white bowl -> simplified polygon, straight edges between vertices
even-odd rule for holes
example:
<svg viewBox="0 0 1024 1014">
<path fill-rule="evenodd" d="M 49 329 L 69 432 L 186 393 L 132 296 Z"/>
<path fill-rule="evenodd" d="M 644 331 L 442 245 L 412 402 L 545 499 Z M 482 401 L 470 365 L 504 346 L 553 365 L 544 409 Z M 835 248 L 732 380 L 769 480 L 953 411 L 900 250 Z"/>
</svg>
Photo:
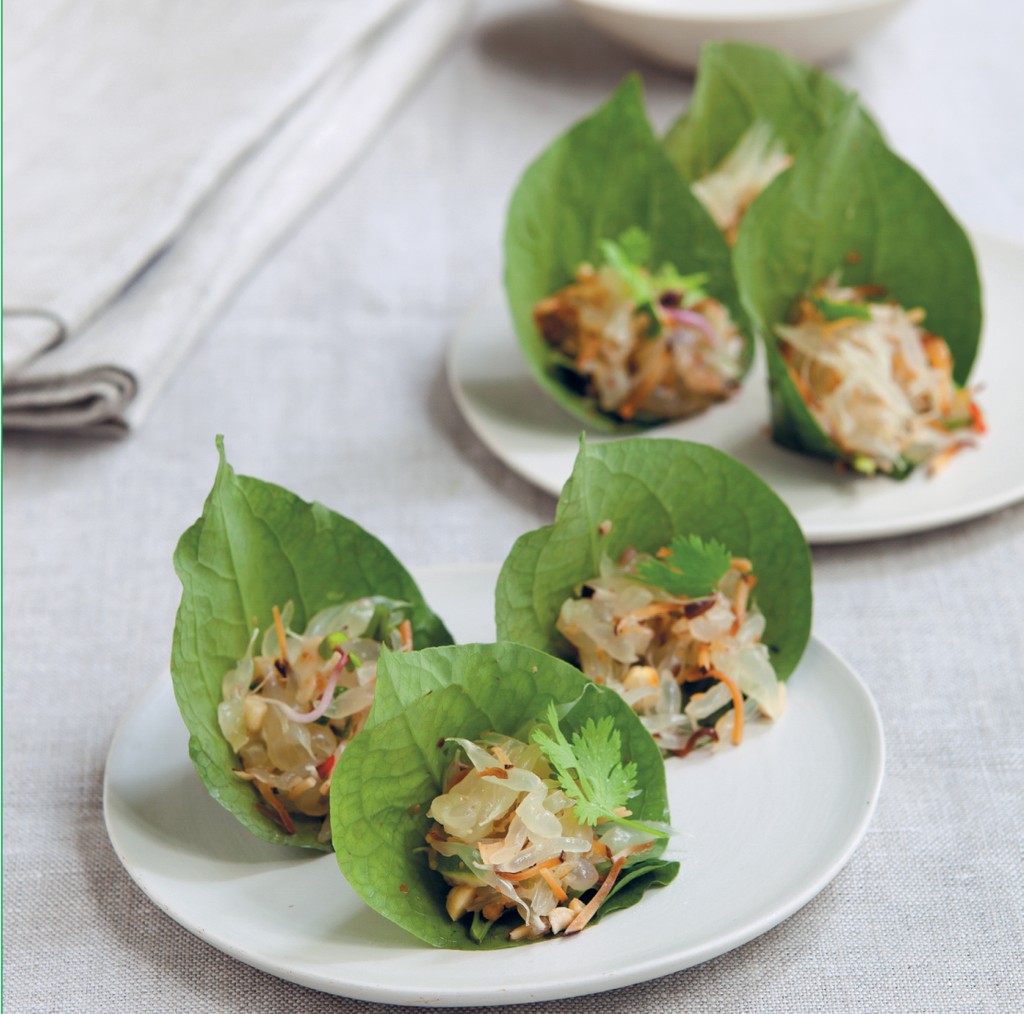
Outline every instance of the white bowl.
<svg viewBox="0 0 1024 1014">
<path fill-rule="evenodd" d="M 777 48 L 809 64 L 827 61 L 860 42 L 909 0 L 568 0 L 577 12 L 597 29 L 660 64 L 677 69 L 693 69 L 697 66 L 700 46 L 707 41 L 728 39 L 750 42 Z"/>
</svg>

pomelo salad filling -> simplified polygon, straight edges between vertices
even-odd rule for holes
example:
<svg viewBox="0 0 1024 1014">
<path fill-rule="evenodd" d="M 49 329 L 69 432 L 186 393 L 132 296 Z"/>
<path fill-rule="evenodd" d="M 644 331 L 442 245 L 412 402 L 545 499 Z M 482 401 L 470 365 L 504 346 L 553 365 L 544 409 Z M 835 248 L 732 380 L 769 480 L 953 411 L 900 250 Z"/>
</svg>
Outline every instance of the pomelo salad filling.
<svg viewBox="0 0 1024 1014">
<path fill-rule="evenodd" d="M 924 328 L 925 310 L 918 308 L 906 309 L 892 300 L 882 301 L 884 290 L 873 286 L 844 286 L 835 274 L 797 302 L 791 324 L 776 326 L 782 354 L 795 387 L 825 434 L 850 458 L 854 469 L 864 473 L 899 473 L 923 463 L 932 475 L 945 466 L 958 452 L 974 444 L 973 437 L 985 432 L 985 423 L 973 389 L 958 387 L 953 378 L 953 360 L 947 341 Z"/>
<path fill-rule="evenodd" d="M 680 275 L 670 264 L 653 273 L 645 266 L 650 242 L 640 229 L 627 230 L 617 242 L 605 241 L 602 246 L 605 263 L 598 268 L 586 263 L 578 268 L 575 281 L 534 305 L 534 319 L 541 336 L 558 354 L 583 393 L 595 400 L 599 409 L 628 422 L 636 417 L 679 418 L 697 413 L 735 393 L 743 374 L 746 342 L 724 304 L 706 294 L 706 274 Z"/>
<path fill-rule="evenodd" d="M 222 732 L 241 761 L 234 774 L 251 783 L 263 800 L 266 812 L 289 833 L 296 831 L 292 814 L 327 818 L 329 807 L 329 793 L 333 768 L 346 745 L 363 727 L 373 702 L 377 662 L 383 647 L 396 652 L 412 650 L 412 630 L 406 603 L 374 596 L 327 608 L 313 615 L 302 634 L 289 629 L 293 605 L 273 609 L 274 621 L 262 634 L 254 627 L 245 656 L 224 676 L 217 718 Z M 330 822 L 325 818 L 319 834 L 320 841 L 330 840 Z"/>
<path fill-rule="evenodd" d="M 580 669 L 591 679 L 618 692 L 635 711 L 664 751 L 680 756 L 716 743 L 740 744 L 746 723 L 760 717 L 780 719 L 786 704 L 786 687 L 773 670 L 767 645 L 762 642 L 766 619 L 750 596 L 757 581 L 749 560 L 724 555 L 724 573 L 685 594 L 673 593 L 641 576 L 656 559 L 672 562 L 679 554 L 664 548 L 654 557 L 627 549 L 616 562 L 603 558 L 599 575 L 581 585 L 576 596 L 563 602 L 556 627 L 576 650 Z"/>
</svg>

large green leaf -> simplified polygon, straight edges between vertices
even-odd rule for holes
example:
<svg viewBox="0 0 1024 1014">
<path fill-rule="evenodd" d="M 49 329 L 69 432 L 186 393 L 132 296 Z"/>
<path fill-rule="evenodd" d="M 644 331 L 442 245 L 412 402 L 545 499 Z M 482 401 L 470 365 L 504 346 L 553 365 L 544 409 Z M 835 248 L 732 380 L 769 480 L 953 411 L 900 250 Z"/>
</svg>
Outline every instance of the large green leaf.
<svg viewBox="0 0 1024 1014">
<path fill-rule="evenodd" d="M 498 637 L 529 644 L 564 658 L 574 658 L 574 650 L 555 628 L 562 602 L 576 594 L 577 586 L 597 575 L 603 555 L 615 560 L 629 546 L 650 554 L 669 544 L 674 536 L 695 534 L 704 539 L 716 538 L 734 554 L 750 558 L 757 578 L 756 603 L 767 619 L 764 640 L 772 652 L 772 663 L 779 677 L 786 679 L 797 665 L 809 638 L 812 604 L 810 551 L 797 523 L 781 499 L 750 470 L 714 448 L 681 441 L 636 438 L 598 445 L 582 443 L 573 471 L 559 498 L 554 524 L 520 536 L 502 567 L 495 596 Z"/>
<path fill-rule="evenodd" d="M 761 195 L 744 218 L 734 252 L 734 261 L 746 302 L 766 344 L 772 397 L 773 437 L 782 445 L 830 459 L 846 458 L 813 418 L 790 379 L 778 349 L 775 325 L 786 321 L 797 298 L 837 270 L 845 283 L 882 285 L 902 306 L 925 308 L 927 328 L 947 340 L 954 359 L 954 380 L 965 384 L 977 351 L 981 325 L 981 295 L 977 266 L 967 234 L 920 174 L 887 148 L 851 102 L 821 138 Z"/>
<path fill-rule="evenodd" d="M 581 263 L 600 263 L 600 242 L 614 239 L 634 225 L 650 234 L 653 268 L 670 262 L 682 273 L 708 272 L 707 292 L 726 305 L 743 334 L 751 333 L 732 273 L 729 248 L 709 215 L 667 158 L 647 121 L 638 78 L 629 76 L 605 105 L 554 141 L 525 172 L 511 199 L 505 235 L 505 282 L 513 322 L 526 361 L 540 384 L 567 410 L 596 430 L 628 432 L 648 427 L 662 420 L 648 418 L 627 423 L 598 409 L 595 402 L 567 386 L 561 360 L 536 329 L 532 312 L 535 304 L 572 281 Z M 748 343 L 746 363 L 752 355 L 752 343 Z"/>
<path fill-rule="evenodd" d="M 701 49 L 697 80 L 691 104 L 667 132 L 663 145 L 671 160 L 691 183 L 709 174 L 727 156 L 752 126 L 765 122 L 793 157 L 822 135 L 834 117 L 846 108 L 850 96 L 831 76 L 772 49 L 743 42 L 721 41 L 706 43 Z M 867 124 L 867 113 L 859 112 Z"/>
<path fill-rule="evenodd" d="M 264 629 L 272 620 L 272 606 L 294 602 L 293 628 L 301 630 L 312 615 L 327 606 L 374 594 L 410 602 L 415 645 L 422 646 L 452 643 L 442 621 L 430 611 L 412 578 L 384 545 L 353 522 L 316 503 L 307 503 L 279 486 L 235 474 L 225 459 L 222 439 L 217 441 L 221 462 L 201 517 L 180 537 L 173 563 L 184 588 L 174 630 L 171 664 L 175 698 L 190 734 L 189 749 L 194 764 L 209 793 L 254 833 L 273 843 L 330 849 L 315 840 L 322 819 L 296 817 L 296 833 L 290 836 L 260 810 L 260 799 L 251 786 L 231 774 L 239 759 L 221 732 L 217 719 L 223 675 L 244 655 L 254 622 Z"/>
<path fill-rule="evenodd" d="M 522 737 L 543 715 L 549 701 L 568 708 L 559 725 L 568 735 L 589 720 L 611 715 L 621 736 L 624 759 L 638 763 L 637 796 L 629 801 L 636 820 L 669 820 L 664 767 L 656 744 L 621 697 L 589 682 L 574 668 L 537 650 L 520 645 L 501 644 L 432 648 L 406 655 L 394 653 L 381 662 L 378 680 L 388 689 L 376 701 L 372 720 L 342 755 L 332 780 L 331 803 L 332 832 L 339 867 L 354 889 L 373 909 L 433 946 L 462 949 L 511 947 L 504 932 L 492 932 L 480 945 L 470 938 L 463 923 L 452 923 L 443 907 L 448 888 L 440 875 L 429 869 L 423 851 L 425 835 L 433 822 L 426 816 L 431 800 L 442 791 L 443 775 L 455 747 L 443 741 L 449 737 L 476 739 L 489 730 Z M 668 883 L 675 875 L 679 865 L 657 859 L 658 846 L 625 869 L 620 887 L 601 908 L 604 914 L 637 902 L 648 887 Z"/>
</svg>

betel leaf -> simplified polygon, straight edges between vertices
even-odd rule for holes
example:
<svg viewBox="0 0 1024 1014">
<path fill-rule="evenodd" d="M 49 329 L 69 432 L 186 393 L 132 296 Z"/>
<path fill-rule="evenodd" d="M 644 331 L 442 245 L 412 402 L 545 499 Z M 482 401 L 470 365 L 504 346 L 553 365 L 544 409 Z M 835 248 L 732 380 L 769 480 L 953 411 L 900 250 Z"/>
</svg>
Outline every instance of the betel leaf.
<svg viewBox="0 0 1024 1014">
<path fill-rule="evenodd" d="M 433 824 L 426 814 L 432 799 L 443 790 L 443 775 L 458 745 L 445 741 L 452 737 L 476 739 L 489 730 L 525 738 L 537 721 L 543 722 L 548 703 L 556 704 L 562 729 L 570 734 L 610 716 L 621 738 L 623 759 L 636 764 L 636 794 L 628 805 L 638 821 L 667 821 L 669 817 L 664 768 L 657 745 L 618 695 L 592 684 L 571 666 L 527 646 L 501 643 L 432 648 L 406 655 L 395 653 L 382 660 L 380 678 L 396 687 L 419 687 L 424 693 L 388 711 L 387 718 L 378 713 L 343 754 L 336 767 L 331 790 L 332 832 L 339 866 L 353 888 L 376 911 L 432 946 L 470 950 L 511 946 L 506 932 L 497 927 L 477 942 L 466 924 L 452 922 L 444 908 L 449 885 L 426 862 L 424 837 Z M 599 911 L 599 916 L 635 903 L 649 887 L 670 882 L 679 865 L 658 858 L 664 844 L 660 842 L 625 868 L 619 884 Z"/>
<path fill-rule="evenodd" d="M 728 246 L 709 215 L 665 155 L 646 118 L 638 77 L 628 77 L 606 104 L 553 142 L 526 170 L 511 199 L 504 238 L 506 290 L 514 326 L 524 357 L 537 380 L 563 407 L 597 431 L 636 431 L 664 420 L 640 417 L 628 423 L 599 409 L 594 400 L 567 385 L 564 360 L 539 334 L 532 315 L 535 304 L 573 281 L 581 263 L 602 264 L 602 241 L 618 240 L 633 227 L 641 228 L 649 239 L 652 272 L 669 263 L 682 275 L 707 272 L 706 292 L 724 304 L 742 334 L 749 335 L 749 324 L 733 278 Z M 749 365 L 753 344 L 748 342 L 744 365 Z"/>
<path fill-rule="evenodd" d="M 789 171 L 776 179 L 753 205 L 742 223 L 733 257 L 746 300 L 766 345 L 772 400 L 773 438 L 781 445 L 832 460 L 854 461 L 828 438 L 806 406 L 790 378 L 778 348 L 775 326 L 786 321 L 797 299 L 838 270 L 842 283 L 879 285 L 905 308 L 923 307 L 926 327 L 946 340 L 953 356 L 955 382 L 965 384 L 976 355 L 981 328 L 981 295 L 977 265 L 967 234 L 920 174 L 885 146 L 851 104 Z"/>
<path fill-rule="evenodd" d="M 790 155 L 795 156 L 822 134 L 836 114 L 844 111 L 850 95 L 825 72 L 806 65 L 778 51 L 748 43 L 723 41 L 706 43 L 702 48 L 693 99 L 684 114 L 671 126 L 664 140 L 665 151 L 684 176 L 692 183 L 714 170 L 753 126 L 765 122 Z M 859 113 L 869 123 L 866 113 Z"/>
<path fill-rule="evenodd" d="M 812 605 L 810 552 L 798 524 L 780 498 L 759 477 L 727 455 L 712 448 L 684 441 L 634 438 L 595 446 L 582 441 L 573 471 L 558 500 L 555 523 L 519 537 L 502 568 L 495 595 L 498 637 L 522 642 L 571 660 L 575 651 L 555 628 L 562 602 L 578 594 L 578 586 L 599 574 L 602 557 L 616 560 L 627 547 L 653 555 L 679 535 L 698 535 L 703 540 L 717 540 L 733 554 L 750 559 L 757 580 L 755 601 L 767 620 L 763 639 L 772 652 L 772 663 L 779 678 L 786 679 L 797 665 L 809 637 Z"/>
<path fill-rule="evenodd" d="M 296 817 L 296 833 L 291 836 L 261 810 L 259 797 L 250 785 L 231 774 L 239 759 L 221 732 L 217 718 L 223 676 L 244 655 L 255 622 L 263 629 L 270 623 L 272 606 L 294 603 L 293 629 L 302 630 L 310 616 L 327 606 L 374 594 L 408 602 L 415 646 L 452 643 L 442 621 L 430 611 L 412 578 L 383 544 L 352 521 L 317 503 L 309 503 L 276 485 L 236 474 L 226 460 L 222 439 L 218 437 L 219 467 L 201 517 L 182 535 L 174 554 L 174 567 L 184 587 L 173 634 L 171 670 L 176 700 L 190 734 L 189 753 L 208 792 L 252 832 L 270 842 L 330 850 L 315 838 L 323 819 Z"/>
</svg>

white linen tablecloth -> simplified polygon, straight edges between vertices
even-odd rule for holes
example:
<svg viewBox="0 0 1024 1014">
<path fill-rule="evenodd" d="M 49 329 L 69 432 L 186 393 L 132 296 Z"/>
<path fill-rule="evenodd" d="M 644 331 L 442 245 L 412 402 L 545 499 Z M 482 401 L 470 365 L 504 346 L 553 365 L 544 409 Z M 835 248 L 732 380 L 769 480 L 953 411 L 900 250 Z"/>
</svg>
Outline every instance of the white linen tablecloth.
<svg viewBox="0 0 1024 1014">
<path fill-rule="evenodd" d="M 468 0 L 333 0 L 226 0 L 222 3 L 100 0 L 78 5 L 13 1 L 7 17 L 4 187 L 9 209 L 4 225 L 4 427 L 121 436 L 141 422 L 159 391 L 231 293 L 271 247 L 352 164 L 449 42 L 467 13 Z"/>
<path fill-rule="evenodd" d="M 466 307 L 500 273 L 500 238 L 507 197 L 525 163 L 559 130 L 602 100 L 636 61 L 553 4 L 485 3 L 476 23 L 346 182 L 258 272 L 168 383 L 145 425 L 126 442 L 66 441 L 48 435 L 8 434 L 4 442 L 4 1007 L 11 1011 L 374 1011 L 375 1005 L 322 995 L 263 974 L 215 950 L 154 908 L 122 869 L 105 834 L 100 787 L 111 735 L 133 700 L 166 670 L 179 586 L 170 565 L 174 541 L 199 512 L 215 470 L 214 434 L 222 432 L 237 470 L 283 484 L 363 522 L 410 565 L 501 561 L 518 534 L 552 520 L 554 500 L 508 472 L 463 425 L 442 372 L 445 343 Z M 883 542 L 815 549 L 816 630 L 859 671 L 878 701 L 887 734 L 888 764 L 880 805 L 864 842 L 832 884 L 784 924 L 729 954 L 686 971 L 613 993 L 537 1005 L 548 1012 L 1021 1011 L 1024 1007 L 1024 865 L 1024 504 L 971 523 Z M 1024 65 L 1018 53 L 1024 20 L 1013 0 L 973 6 L 969 22 L 956 0 L 919 0 L 833 71 L 864 97 L 900 150 L 923 170 L 964 220 L 1024 243 Z M 653 116 L 663 126 L 687 100 L 690 82 L 642 66 Z"/>
</svg>

